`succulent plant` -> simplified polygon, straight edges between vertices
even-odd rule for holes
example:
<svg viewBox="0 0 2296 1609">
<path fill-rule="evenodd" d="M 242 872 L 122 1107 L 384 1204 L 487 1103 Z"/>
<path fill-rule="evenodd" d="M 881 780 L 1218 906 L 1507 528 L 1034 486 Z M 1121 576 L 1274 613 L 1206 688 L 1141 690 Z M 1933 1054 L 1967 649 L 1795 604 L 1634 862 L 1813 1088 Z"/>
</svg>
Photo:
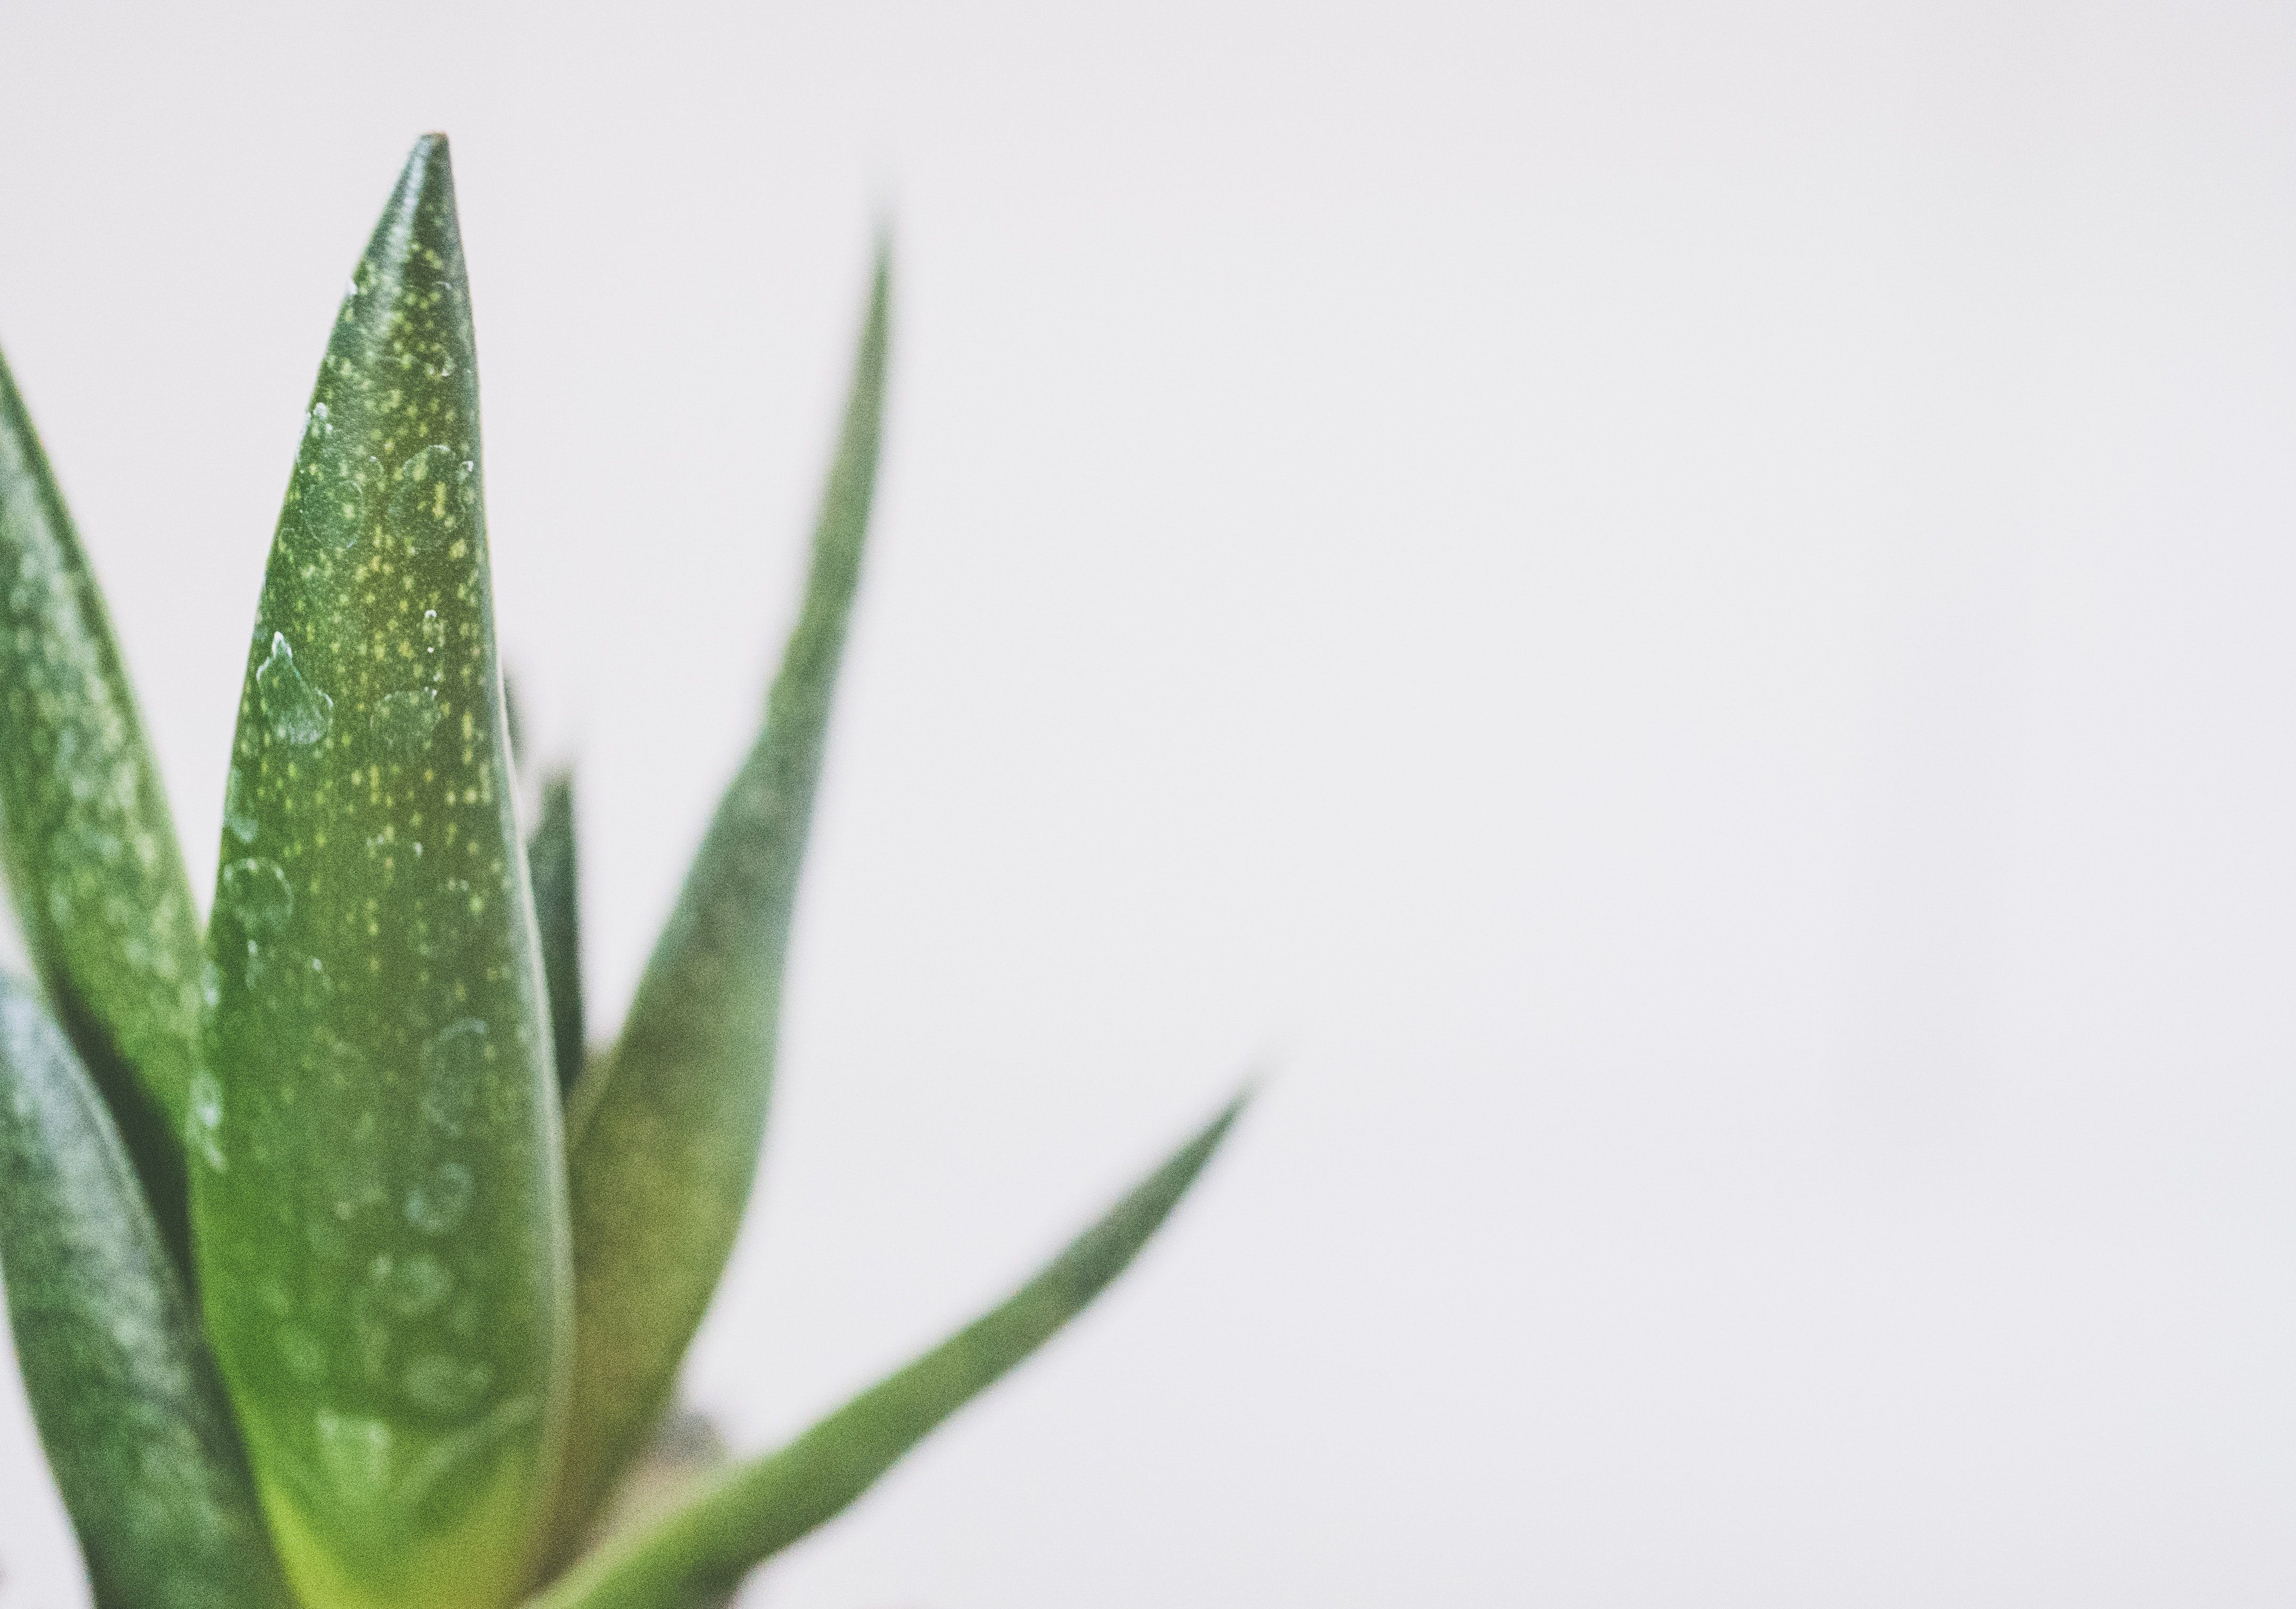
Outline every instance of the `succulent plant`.
<svg viewBox="0 0 2296 1609">
<path fill-rule="evenodd" d="M 1196 1178 L 1237 1116 L 1240 1096 L 1010 1298 L 773 1453 L 650 1486 L 626 1524 L 609 1520 L 674 1404 L 678 1367 L 727 1261 L 760 1155 L 793 899 L 872 499 L 887 347 L 890 275 L 882 249 L 803 597 L 758 738 L 725 793 L 617 1038 L 590 1051 L 582 1019 L 572 779 L 551 778 L 533 835 L 521 838 L 511 731 L 494 635 L 472 315 L 445 140 L 418 141 L 354 274 L 327 345 L 272 546 L 245 668 L 211 913 L 201 931 L 160 783 L 94 580 L 12 382 L 0 365 L 0 841 L 38 988 L 0 979 L 0 1267 L 29 1400 L 103 1609 L 666 1609 L 720 1600 L 756 1564 L 842 1510 L 921 1437 L 1045 1342 L 1121 1271 Z"/>
</svg>

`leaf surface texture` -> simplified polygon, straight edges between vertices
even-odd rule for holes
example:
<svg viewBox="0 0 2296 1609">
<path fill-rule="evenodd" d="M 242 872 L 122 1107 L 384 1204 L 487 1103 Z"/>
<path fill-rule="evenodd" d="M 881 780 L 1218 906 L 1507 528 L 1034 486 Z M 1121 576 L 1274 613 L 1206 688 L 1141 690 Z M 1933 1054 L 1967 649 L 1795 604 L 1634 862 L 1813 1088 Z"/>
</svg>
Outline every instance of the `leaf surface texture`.
<svg viewBox="0 0 2296 1609">
<path fill-rule="evenodd" d="M 29 989 L 0 977 L 0 1262 L 20 1370 L 48 1460 L 83 1552 L 97 1609 L 291 1609 L 221 1388 L 176 1267 L 160 1237 L 109 1113 L 61 1030 Z"/>
<path fill-rule="evenodd" d="M 558 1098 L 525 858 L 513 817 L 511 763 L 492 616 L 470 303 L 445 140 L 419 141 L 354 275 L 328 345 L 273 547 L 247 663 L 209 946 L 220 991 L 209 1038 L 213 1111 L 193 1124 L 196 1236 L 207 1317 L 286 1566 L 312 1609 L 490 1609 L 518 1592 L 552 1477 L 570 1332 Z"/>
<path fill-rule="evenodd" d="M 65 1027 L 107 1101 L 178 1266 L 186 1266 L 187 1189 L 181 1134 L 200 1047 L 201 934 L 167 800 L 96 581 L 12 377 L 0 358 L 0 846 L 32 959 Z"/>
</svg>

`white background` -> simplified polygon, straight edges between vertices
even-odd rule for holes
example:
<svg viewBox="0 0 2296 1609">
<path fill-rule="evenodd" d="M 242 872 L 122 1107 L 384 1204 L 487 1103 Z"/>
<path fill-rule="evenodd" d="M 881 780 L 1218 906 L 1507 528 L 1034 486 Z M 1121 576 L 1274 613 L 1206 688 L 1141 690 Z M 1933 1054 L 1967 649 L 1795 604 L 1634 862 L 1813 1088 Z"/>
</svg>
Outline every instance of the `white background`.
<svg viewBox="0 0 2296 1609">
<path fill-rule="evenodd" d="M 1218 1170 L 1111 1300 L 760 1582 L 776 1609 L 2285 1605 L 2296 1579 L 2296 13 L 2272 4 L 952 4 L 38 6 L 0 0 L 0 331 L 109 588 L 195 866 L 212 864 L 229 727 L 265 546 L 335 298 L 415 133 L 451 131 L 478 311 L 502 630 L 545 748 L 582 761 L 592 995 L 610 1026 L 758 709 L 832 430 L 876 216 L 897 231 L 900 308 L 883 500 L 805 891 L 768 1175 L 691 1383 L 744 1447 L 766 1447 L 1000 1291 L 1265 1059 L 1275 1077 Z M 0 1402 L 0 1607 L 74 1605 L 77 1569 L 11 1383 Z"/>
</svg>

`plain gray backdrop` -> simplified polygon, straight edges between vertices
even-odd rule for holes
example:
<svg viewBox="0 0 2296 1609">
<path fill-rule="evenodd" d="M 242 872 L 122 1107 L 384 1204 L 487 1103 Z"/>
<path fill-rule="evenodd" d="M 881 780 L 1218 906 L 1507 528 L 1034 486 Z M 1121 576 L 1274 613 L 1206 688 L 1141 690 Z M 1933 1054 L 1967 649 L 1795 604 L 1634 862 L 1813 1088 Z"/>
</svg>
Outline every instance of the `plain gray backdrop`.
<svg viewBox="0 0 2296 1609">
<path fill-rule="evenodd" d="M 1000 1292 L 1261 1062 L 1274 1076 L 1228 1156 L 1111 1298 L 757 1588 L 776 1609 L 1238 1609 L 2284 1605 L 2296 1581 L 2296 12 L 2272 4 L 0 4 L 0 331 L 112 601 L 203 896 L 263 554 L 335 300 L 414 135 L 450 131 L 476 301 L 501 630 L 543 751 L 580 760 L 593 1020 L 610 1028 L 753 720 L 793 593 L 879 218 L 898 242 L 898 324 L 883 493 L 801 906 L 767 1174 L 689 1381 L 743 1449 L 768 1446 Z M 82 1589 L 10 1369 L 0 1392 L 0 1609 L 70 1609 Z"/>
</svg>

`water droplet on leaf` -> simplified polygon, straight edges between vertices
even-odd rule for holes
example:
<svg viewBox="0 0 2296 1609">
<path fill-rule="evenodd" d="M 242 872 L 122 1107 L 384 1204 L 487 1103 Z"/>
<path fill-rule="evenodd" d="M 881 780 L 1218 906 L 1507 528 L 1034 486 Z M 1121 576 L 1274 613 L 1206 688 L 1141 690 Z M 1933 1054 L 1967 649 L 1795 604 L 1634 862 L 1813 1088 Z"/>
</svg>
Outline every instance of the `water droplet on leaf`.
<svg viewBox="0 0 2296 1609">
<path fill-rule="evenodd" d="M 225 866 L 222 875 L 221 898 L 250 934 L 270 934 L 281 930 L 293 913 L 294 894 L 283 869 L 268 859 L 246 859 Z"/>
<path fill-rule="evenodd" d="M 193 1075 L 189 1087 L 189 1138 L 197 1154 L 213 1170 L 221 1173 L 227 1166 L 219 1137 L 224 1114 L 224 1094 L 218 1080 L 204 1068 Z"/>
<path fill-rule="evenodd" d="M 251 843 L 258 833 L 258 823 L 253 813 L 252 788 L 241 770 L 234 766 L 228 775 L 224 816 L 225 826 L 231 835 L 243 844 Z"/>
<path fill-rule="evenodd" d="M 443 1416 L 462 1416 L 478 1405 L 493 1382 L 492 1367 L 481 1360 L 466 1361 L 446 1354 L 430 1353 L 418 1356 L 409 1363 L 405 1372 L 404 1387 L 407 1400 L 421 1410 Z"/>
<path fill-rule="evenodd" d="M 315 1416 L 316 1441 L 322 1471 L 347 1502 L 365 1506 L 383 1493 L 392 1474 L 393 1454 L 391 1427 L 382 1420 L 320 1409 Z"/>
<path fill-rule="evenodd" d="M 377 736 L 387 747 L 404 751 L 417 750 L 428 743 L 442 715 L 435 690 L 425 688 L 392 692 L 381 701 L 373 721 Z"/>
<path fill-rule="evenodd" d="M 448 1162 L 437 1164 L 407 1194 L 404 1211 L 408 1223 L 420 1232 L 436 1235 L 453 1232 L 468 1213 L 475 1191 L 475 1179 L 470 1170 L 462 1163 Z"/>
<path fill-rule="evenodd" d="M 436 1309 L 450 1293 L 454 1277 L 438 1259 L 425 1251 L 403 1256 L 385 1252 L 377 1256 L 369 1270 L 387 1307 L 401 1319 L 418 1319 Z"/>
<path fill-rule="evenodd" d="M 303 534 L 314 544 L 338 553 L 352 547 L 367 532 L 370 488 L 381 483 L 381 465 L 372 457 L 350 456 L 324 447 L 298 470 L 297 521 Z M 310 428 L 323 438 L 331 429 L 324 414 L 315 411 Z"/>
<path fill-rule="evenodd" d="M 256 673 L 258 699 L 272 735 L 279 741 L 300 746 L 315 743 L 326 735 L 332 724 L 332 701 L 326 694 L 309 685 L 296 667 L 291 649 L 283 634 L 275 632 L 269 655 Z"/>
</svg>

